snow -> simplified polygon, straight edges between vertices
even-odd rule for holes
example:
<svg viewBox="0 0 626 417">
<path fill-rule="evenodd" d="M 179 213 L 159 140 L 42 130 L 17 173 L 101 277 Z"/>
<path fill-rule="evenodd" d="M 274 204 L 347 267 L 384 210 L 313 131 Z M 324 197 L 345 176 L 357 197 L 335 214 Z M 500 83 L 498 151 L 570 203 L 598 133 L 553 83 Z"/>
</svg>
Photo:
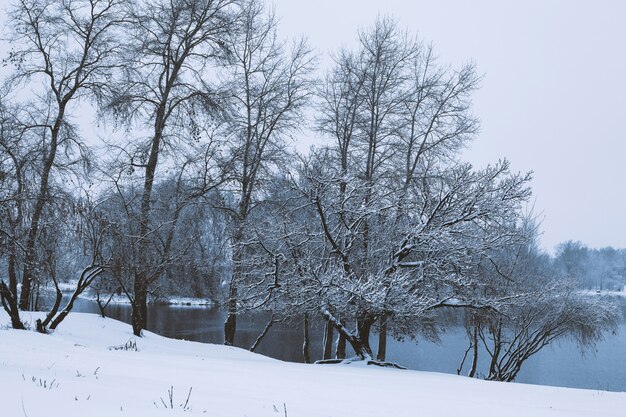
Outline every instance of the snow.
<svg viewBox="0 0 626 417">
<path fill-rule="evenodd" d="M 156 301 L 150 299 L 148 303 L 155 302 L 182 307 L 187 306 L 198 307 L 200 306 L 209 307 L 216 305 L 212 300 L 205 298 L 183 297 L 169 297 L 167 298 L 160 298 Z M 130 301 L 126 295 L 113 295 L 111 298 L 110 304 L 130 304 Z M 85 293 L 78 296 L 81 298 L 92 301 L 96 301 L 97 297 L 95 294 Z M 108 302 L 109 296 L 107 295 L 100 295 L 100 299 L 104 303 Z"/>
<path fill-rule="evenodd" d="M 204 414 L 214 417 L 283 417 L 286 409 L 288 417 L 311 417 L 356 416 L 360 417 L 411 416 L 567 416 L 623 416 L 626 409 L 626 393 L 619 393 L 483 381 L 451 375 L 365 366 L 361 363 L 346 365 L 310 365 L 282 362 L 237 348 L 170 339 L 148 332 L 141 338 L 133 338 L 130 326 L 121 322 L 86 313 L 71 313 L 54 334 L 44 335 L 29 331 L 0 330 L 0 415 L 13 417 L 62 416 L 144 416 Z M 168 390 L 173 387 L 173 410 L 164 409 L 163 401 L 169 406 Z M 32 323 L 41 313 L 24 313 L 23 318 Z M 135 341 L 138 350 L 114 350 L 128 344 Z M 183 407 L 191 386 L 192 392 L 185 413 Z M 7 316 L 1 313 L 0 324 L 8 323 Z"/>
<path fill-rule="evenodd" d="M 171 305 L 186 306 L 212 306 L 215 304 L 211 300 L 207 299 L 190 297 L 171 297 L 167 299 L 167 303 Z"/>
<path fill-rule="evenodd" d="M 195 307 L 202 306 L 212 306 L 216 305 L 213 301 L 207 298 L 169 296 L 171 297 L 161 297 L 156 300 L 152 299 L 148 302 L 155 302 L 177 306 L 191 306 Z M 100 300 L 105 304 L 110 299 L 110 304 L 130 304 L 130 301 L 126 295 L 120 295 L 100 294 Z M 71 294 L 76 290 L 77 280 L 70 280 L 66 282 L 59 282 L 58 285 L 62 293 L 67 294 Z M 79 295 L 79 298 L 95 301 L 97 300 L 97 295 L 89 289 L 87 291 Z M 42 289 L 48 292 L 54 294 L 56 290 L 51 282 Z M 21 288 L 21 284 L 18 284 L 18 288 Z"/>
<path fill-rule="evenodd" d="M 590 296 L 603 296 L 622 297 L 626 298 L 626 292 L 622 291 L 602 290 L 580 290 L 579 293 L 583 295 Z"/>
</svg>

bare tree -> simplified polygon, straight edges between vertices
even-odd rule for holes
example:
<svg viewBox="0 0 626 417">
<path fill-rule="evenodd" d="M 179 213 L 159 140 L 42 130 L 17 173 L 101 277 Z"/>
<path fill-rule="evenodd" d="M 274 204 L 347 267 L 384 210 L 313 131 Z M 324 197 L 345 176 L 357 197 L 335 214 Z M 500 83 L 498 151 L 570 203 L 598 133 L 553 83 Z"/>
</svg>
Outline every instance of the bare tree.
<svg viewBox="0 0 626 417">
<path fill-rule="evenodd" d="M 273 14 L 267 15 L 261 1 L 252 0 L 246 2 L 243 8 L 240 28 L 232 32 L 228 42 L 233 61 L 230 71 L 230 122 L 227 126 L 231 145 L 228 151 L 232 157 L 234 170 L 234 179 L 224 192 L 232 202 L 224 207 L 232 220 L 233 275 L 230 280 L 228 298 L 228 314 L 224 327 L 224 344 L 233 345 L 235 336 L 240 286 L 245 284 L 246 264 L 246 244 L 251 238 L 249 221 L 251 212 L 262 202 L 262 190 L 269 173 L 286 160 L 285 140 L 289 134 L 301 126 L 303 110 L 311 91 L 309 76 L 313 68 L 313 57 L 309 48 L 304 41 L 295 42 L 290 49 L 277 36 L 276 18 Z"/>
<path fill-rule="evenodd" d="M 468 376 L 483 375 L 486 379 L 513 382 L 528 359 L 556 340 L 570 338 L 576 340 L 582 349 L 592 346 L 610 331 L 615 331 L 619 317 L 618 309 L 610 300 L 578 293 L 575 282 L 559 274 L 547 255 L 541 255 L 533 243 L 491 254 L 483 267 L 484 280 L 480 290 L 509 299 L 496 310 L 476 312 L 466 315 L 466 325 L 470 341 L 469 351 L 473 352 L 472 364 Z M 477 366 L 479 351 L 488 357 L 488 367 L 481 373 Z M 464 368 L 462 360 L 459 372 Z"/>
<path fill-rule="evenodd" d="M 11 170 L 3 178 L 3 195 L 2 208 L 5 213 L 6 224 L 2 226 L 2 234 L 6 239 L 9 286 L 0 281 L 0 290 L 5 308 L 11 317 L 14 328 L 24 328 L 19 317 L 17 299 L 17 269 L 26 252 L 23 243 L 27 229 L 23 218 L 30 216 L 31 206 L 28 202 L 35 189 L 29 186 L 38 175 L 40 149 L 37 128 L 33 128 L 32 123 L 35 118 L 24 106 L 6 106 L 2 103 L 0 116 L 0 153 L 4 165 Z M 81 256 L 77 254 L 76 246 L 78 229 L 77 212 L 78 201 L 73 194 L 68 193 L 52 182 L 48 186 L 46 204 L 41 215 L 37 243 L 34 249 L 36 263 L 32 266 L 37 275 L 34 297 L 33 307 L 38 309 L 39 289 L 41 284 L 46 284 L 46 276 L 51 282 L 55 292 L 54 304 L 44 320 L 37 320 L 37 331 L 46 332 L 46 328 L 52 321 L 54 329 L 63 318 L 56 318 L 62 299 L 58 272 L 60 268 L 65 276 L 74 273 L 73 266 L 81 262 Z M 98 274 L 94 274 L 86 279 L 81 279 L 73 297 L 63 311 L 64 318 L 69 313 L 77 296 L 84 291 Z M 90 253 L 98 253 L 95 249 Z"/>
<path fill-rule="evenodd" d="M 472 66 L 467 66 L 458 71 L 439 66 L 433 57 L 432 47 L 427 47 L 399 30 L 396 23 L 388 19 L 379 19 L 369 31 L 362 31 L 359 37 L 360 47 L 357 52 L 342 51 L 335 60 L 335 67 L 327 78 L 321 93 L 321 116 L 318 120 L 320 130 L 337 140 L 333 150 L 337 153 L 339 200 L 343 202 L 338 212 L 344 223 L 355 226 L 353 237 L 361 233 L 360 244 L 364 247 L 362 265 L 367 267 L 368 257 L 370 215 L 365 211 L 359 212 L 356 218 L 346 206 L 348 201 L 360 198 L 365 208 L 373 198 L 385 198 L 375 194 L 383 183 L 387 190 L 400 188 L 394 195 L 396 223 L 402 222 L 404 215 L 406 200 L 411 198 L 416 184 L 438 163 L 447 163 L 476 132 L 477 122 L 470 114 L 470 96 L 478 81 Z M 346 195 L 347 188 L 346 181 L 358 179 L 364 182 L 359 188 L 365 191 L 358 195 L 353 188 L 350 197 Z M 383 351 L 387 321 L 384 313 L 381 318 L 381 348 Z M 340 248 L 356 242 L 337 241 Z M 402 167 L 403 178 L 398 178 L 398 167 Z M 327 330 L 327 342 L 331 339 L 332 331 Z M 328 356 L 330 346 L 326 345 L 324 357 Z M 403 236 L 393 236 L 395 242 Z"/>
<path fill-rule="evenodd" d="M 21 108 L 9 104 L 4 95 L 0 102 L 0 182 L 0 204 L 3 214 L 3 220 L 0 227 L 3 250 L 6 254 L 7 273 L 9 280 L 8 287 L 4 280 L 0 280 L 0 296 L 4 308 L 11 319 L 12 327 L 23 330 L 24 326 L 19 316 L 18 301 L 18 278 L 19 261 L 23 252 L 23 224 L 26 198 L 28 191 L 27 171 L 33 158 L 28 140 L 28 133 L 20 121 Z"/>
<path fill-rule="evenodd" d="M 318 126 L 319 131 L 332 137 L 337 141 L 337 159 L 340 166 L 339 179 L 339 201 L 345 201 L 347 186 L 353 163 L 351 159 L 354 139 L 358 128 L 359 116 L 363 99 L 362 89 L 365 79 L 358 69 L 355 57 L 347 51 L 341 51 L 339 56 L 335 58 L 335 66 L 331 72 L 326 78 L 318 94 L 321 100 L 319 107 Z M 332 352 L 333 328 L 330 322 L 326 322 L 323 344 L 323 359 L 330 359 Z M 337 349 L 337 357 L 345 357 L 345 338 L 340 334 Z M 345 220 L 349 213 L 343 203 L 339 210 L 339 216 Z M 343 247 L 349 242 L 342 240 L 337 243 Z"/>
<path fill-rule="evenodd" d="M 152 196 L 160 157 L 164 149 L 174 146 L 176 140 L 182 139 L 179 134 L 181 129 L 188 132 L 188 128 L 203 124 L 202 118 L 216 114 L 220 107 L 220 96 L 211 85 L 203 81 L 210 65 L 225 57 L 226 51 L 225 36 L 233 30 L 234 15 L 233 10 L 234 0 L 183 0 L 169 1 L 155 0 L 135 4 L 131 9 L 131 22 L 126 40 L 129 44 L 124 53 L 125 68 L 112 93 L 109 108 L 117 118 L 125 122 L 137 121 L 149 131 L 147 138 L 139 142 L 135 150 L 128 152 L 130 169 L 139 168 L 143 173 L 139 210 L 133 290 L 133 303 L 132 322 L 134 334 L 139 335 L 147 324 L 147 298 L 148 286 L 160 272 L 159 266 L 152 265 L 149 253 L 150 239 L 158 226 L 151 224 Z"/>
<path fill-rule="evenodd" d="M 19 0 L 8 16 L 12 31 L 11 39 L 15 46 L 9 60 L 17 67 L 11 81 L 18 84 L 27 81 L 42 81 L 34 87 L 43 110 L 39 119 L 30 126 L 38 131 L 42 164 L 37 176 L 38 188 L 35 198 L 25 245 L 24 265 L 19 306 L 23 310 L 29 307 L 34 268 L 36 264 L 35 253 L 41 219 L 49 199 L 49 188 L 52 174 L 61 150 L 80 143 L 80 139 L 68 121 L 68 114 L 71 104 L 88 95 L 98 95 L 106 82 L 113 66 L 112 58 L 115 54 L 118 43 L 114 41 L 114 36 L 121 18 L 121 0 Z"/>
<path fill-rule="evenodd" d="M 476 280 L 476 266 L 481 255 L 493 247 L 504 247 L 524 239 L 512 226 L 519 216 L 521 205 L 529 196 L 529 175 L 510 174 L 507 161 L 481 171 L 457 161 L 458 152 L 476 131 L 477 122 L 470 114 L 470 96 L 478 80 L 471 65 L 456 71 L 435 65 L 431 50 L 399 30 L 392 20 L 380 19 L 370 29 L 360 33 L 358 50 L 341 52 L 321 91 L 319 129 L 333 138 L 335 143 L 312 153 L 292 182 L 316 214 L 318 228 L 310 234 L 308 241 L 323 245 L 316 253 L 322 257 L 321 266 L 307 271 L 319 294 L 317 308 L 327 321 L 327 341 L 333 336 L 328 327 L 333 327 L 350 343 L 361 358 L 372 357 L 369 338 L 373 324 L 380 319 L 382 334 L 388 326 L 403 327 L 398 332 L 411 333 L 433 310 L 448 306 L 486 308 L 496 300 L 477 300 L 462 291 Z M 356 320 L 355 331 L 351 330 L 345 320 Z M 307 230 L 301 223 L 294 230 Z M 382 345 L 379 357 L 385 357 Z"/>
</svg>

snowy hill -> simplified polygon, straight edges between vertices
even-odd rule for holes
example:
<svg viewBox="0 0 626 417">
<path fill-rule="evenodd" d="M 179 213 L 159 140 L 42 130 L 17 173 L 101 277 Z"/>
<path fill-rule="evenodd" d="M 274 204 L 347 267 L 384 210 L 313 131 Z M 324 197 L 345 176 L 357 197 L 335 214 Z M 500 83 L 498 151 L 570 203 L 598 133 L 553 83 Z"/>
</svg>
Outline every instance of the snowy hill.
<svg viewBox="0 0 626 417">
<path fill-rule="evenodd" d="M 356 416 L 360 417 L 411 416 L 583 416 L 623 416 L 626 409 L 626 394 L 484 381 L 443 374 L 366 367 L 359 365 L 308 365 L 282 362 L 236 348 L 169 339 L 147 332 L 143 338 L 134 338 L 130 326 L 121 322 L 88 314 L 75 313 L 70 315 L 54 334 L 43 335 L 30 331 L 0 330 L 0 415 L 15 417 L 130 416 L 191 415 L 254 417 L 311 417 Z M 31 322 L 38 317 L 38 313 L 26 313 L 23 318 Z M 2 313 L 0 323 L 4 324 L 9 321 Z"/>
</svg>

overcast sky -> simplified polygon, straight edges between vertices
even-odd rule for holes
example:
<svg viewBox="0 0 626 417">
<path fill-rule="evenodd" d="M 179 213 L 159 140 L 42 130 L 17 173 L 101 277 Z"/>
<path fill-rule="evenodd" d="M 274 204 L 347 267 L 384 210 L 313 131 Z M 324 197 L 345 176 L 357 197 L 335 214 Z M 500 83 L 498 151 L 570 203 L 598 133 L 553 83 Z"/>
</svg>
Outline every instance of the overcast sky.
<svg viewBox="0 0 626 417">
<path fill-rule="evenodd" d="M 419 33 L 420 38 L 434 44 L 441 63 L 459 64 L 473 60 L 484 77 L 482 88 L 475 95 L 474 113 L 482 120 L 480 133 L 465 158 L 478 167 L 507 157 L 515 170 L 534 171 L 533 187 L 536 211 L 543 219 L 541 244 L 550 251 L 563 240 L 580 240 L 593 247 L 613 246 L 626 247 L 626 136 L 624 125 L 626 118 L 626 1 L 567 1 L 527 0 L 519 2 L 462 0 L 417 1 L 413 0 L 319 0 L 315 1 L 275 0 L 283 33 L 291 35 L 304 34 L 322 54 L 342 46 L 354 45 L 357 29 L 371 24 L 379 13 L 395 17 L 405 28 Z"/>
</svg>

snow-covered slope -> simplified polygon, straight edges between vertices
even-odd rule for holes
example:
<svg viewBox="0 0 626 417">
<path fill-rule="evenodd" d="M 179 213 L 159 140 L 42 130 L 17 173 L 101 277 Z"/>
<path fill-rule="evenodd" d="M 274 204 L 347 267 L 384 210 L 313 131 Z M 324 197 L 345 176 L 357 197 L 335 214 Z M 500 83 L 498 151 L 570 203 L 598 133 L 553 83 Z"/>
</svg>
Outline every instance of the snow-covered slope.
<svg viewBox="0 0 626 417">
<path fill-rule="evenodd" d="M 235 348 L 169 339 L 147 332 L 143 338 L 134 338 L 129 325 L 89 314 L 74 313 L 70 315 L 54 334 L 43 335 L 30 331 L 0 330 L 0 415 L 9 417 L 100 416 L 147 416 L 200 414 L 215 417 L 229 416 L 244 417 L 304 417 L 479 416 L 534 416 L 624 416 L 626 412 L 626 393 L 617 393 L 481 381 L 451 375 L 347 365 L 307 365 L 282 362 Z M 23 318 L 33 321 L 39 314 L 31 313 Z M 6 315 L 0 315 L 0 324 L 8 323 Z M 173 387 L 171 411 L 168 390 Z"/>
</svg>

